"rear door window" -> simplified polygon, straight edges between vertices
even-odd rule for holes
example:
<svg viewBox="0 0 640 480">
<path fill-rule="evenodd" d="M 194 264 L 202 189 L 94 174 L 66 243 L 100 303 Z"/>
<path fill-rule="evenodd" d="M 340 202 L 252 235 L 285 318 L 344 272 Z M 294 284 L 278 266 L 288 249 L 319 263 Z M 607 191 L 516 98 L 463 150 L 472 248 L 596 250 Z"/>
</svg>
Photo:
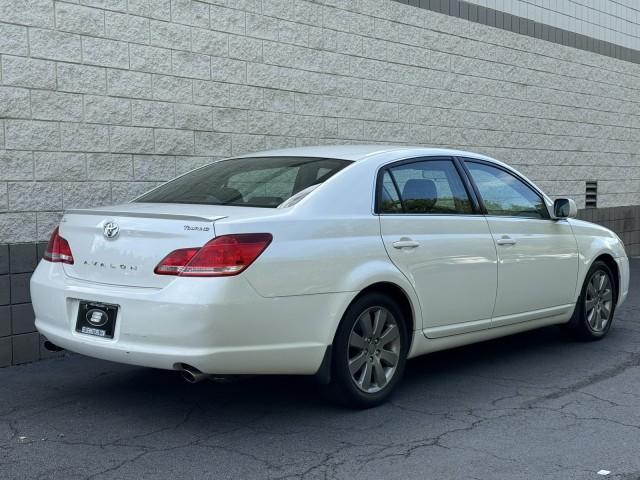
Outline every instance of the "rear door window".
<svg viewBox="0 0 640 480">
<path fill-rule="evenodd" d="M 430 160 L 425 160 L 402 164 L 388 168 L 383 174 L 379 188 L 379 213 L 434 214 L 473 214 L 471 201 L 460 176 L 452 160 L 444 159 Z"/>
</svg>

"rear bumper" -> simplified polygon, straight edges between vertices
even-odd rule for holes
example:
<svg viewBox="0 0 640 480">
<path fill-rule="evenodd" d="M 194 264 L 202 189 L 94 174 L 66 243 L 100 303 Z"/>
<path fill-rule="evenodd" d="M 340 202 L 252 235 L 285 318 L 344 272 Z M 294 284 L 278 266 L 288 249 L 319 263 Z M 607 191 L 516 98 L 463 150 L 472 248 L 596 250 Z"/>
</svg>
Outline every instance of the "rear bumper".
<svg viewBox="0 0 640 480">
<path fill-rule="evenodd" d="M 111 361 L 165 369 L 177 369 L 177 364 L 185 363 L 211 374 L 314 374 L 320 366 L 327 346 L 331 343 L 342 313 L 355 294 L 351 292 L 269 298 L 261 297 L 241 276 L 225 278 L 177 278 L 163 289 L 123 287 L 78 281 L 65 276 L 61 265 L 41 262 L 31 280 L 32 301 L 36 315 L 36 328 L 54 344 L 74 352 Z M 117 304 L 119 308 L 113 340 L 84 335 L 75 331 L 79 300 Z"/>
</svg>

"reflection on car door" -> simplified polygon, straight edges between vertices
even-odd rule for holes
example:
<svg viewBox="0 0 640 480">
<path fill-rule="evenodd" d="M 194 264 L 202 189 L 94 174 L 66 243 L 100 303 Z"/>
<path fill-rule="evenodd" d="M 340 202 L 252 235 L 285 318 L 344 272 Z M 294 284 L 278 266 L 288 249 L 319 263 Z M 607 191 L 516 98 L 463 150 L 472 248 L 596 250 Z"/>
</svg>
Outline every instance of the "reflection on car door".
<svg viewBox="0 0 640 480">
<path fill-rule="evenodd" d="M 497 326 L 544 317 L 564 314 L 574 307 L 578 267 L 578 254 L 576 241 L 569 223 L 565 220 L 552 220 L 542 197 L 529 185 L 509 171 L 494 164 L 473 160 L 466 160 L 465 164 L 486 208 L 489 226 L 495 242 L 498 256 L 498 288 L 495 305 L 493 326 Z"/>
<path fill-rule="evenodd" d="M 378 176 L 377 196 L 377 211 L 380 215 L 381 234 L 386 249 L 392 261 L 412 283 L 419 297 L 423 314 L 423 328 L 428 337 L 438 337 L 490 327 L 497 285 L 497 261 L 495 248 L 486 218 L 475 209 L 461 176 L 461 169 L 451 158 L 429 158 L 399 162 L 383 169 Z"/>
</svg>

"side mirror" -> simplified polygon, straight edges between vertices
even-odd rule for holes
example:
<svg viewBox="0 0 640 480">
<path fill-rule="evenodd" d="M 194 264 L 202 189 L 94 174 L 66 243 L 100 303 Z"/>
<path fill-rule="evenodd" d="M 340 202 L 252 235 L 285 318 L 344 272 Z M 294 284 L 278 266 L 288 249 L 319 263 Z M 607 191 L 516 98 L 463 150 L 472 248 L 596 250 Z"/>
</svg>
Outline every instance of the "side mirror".
<svg viewBox="0 0 640 480">
<path fill-rule="evenodd" d="M 554 218 L 556 219 L 575 218 L 577 215 L 577 206 L 575 202 L 571 199 L 565 198 L 559 198 L 554 201 Z"/>
</svg>

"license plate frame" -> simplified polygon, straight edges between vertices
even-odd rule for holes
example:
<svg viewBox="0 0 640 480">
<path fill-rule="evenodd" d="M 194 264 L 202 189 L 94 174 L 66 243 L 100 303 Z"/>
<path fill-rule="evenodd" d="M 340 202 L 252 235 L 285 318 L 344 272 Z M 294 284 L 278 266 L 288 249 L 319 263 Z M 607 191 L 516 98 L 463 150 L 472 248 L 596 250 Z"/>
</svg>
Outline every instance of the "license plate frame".
<svg viewBox="0 0 640 480">
<path fill-rule="evenodd" d="M 113 339 L 119 309 L 118 305 L 92 301 L 80 300 L 76 322 L 75 331 L 81 334 L 106 339 Z"/>
</svg>

